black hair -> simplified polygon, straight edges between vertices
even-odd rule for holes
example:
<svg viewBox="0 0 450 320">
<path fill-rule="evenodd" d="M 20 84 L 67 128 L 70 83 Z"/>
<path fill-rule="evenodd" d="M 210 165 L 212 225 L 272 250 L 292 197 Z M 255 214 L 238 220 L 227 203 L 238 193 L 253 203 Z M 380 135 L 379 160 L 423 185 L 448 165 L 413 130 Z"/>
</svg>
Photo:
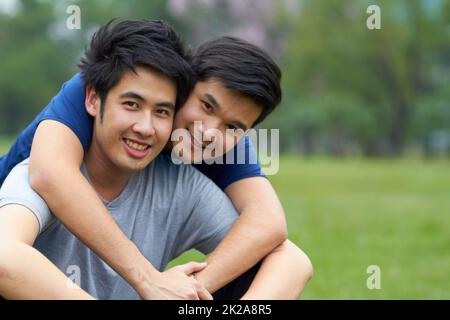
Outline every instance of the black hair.
<svg viewBox="0 0 450 320">
<path fill-rule="evenodd" d="M 184 103 L 192 89 L 193 77 L 192 69 L 189 63 L 191 54 L 185 49 L 181 40 L 172 27 L 163 21 L 151 20 L 129 20 L 117 21 L 113 19 L 101 27 L 93 36 L 89 46 L 79 64 L 86 86 L 92 86 L 100 97 L 101 103 L 100 117 L 103 118 L 103 105 L 109 90 L 119 82 L 125 72 L 130 71 L 136 72 L 135 67 L 148 67 L 166 76 L 174 82 L 177 90 L 176 110 Z"/>
<path fill-rule="evenodd" d="M 199 47 L 193 56 L 191 64 L 196 77 L 196 81 L 206 81 L 212 78 L 216 78 L 221 81 L 224 86 L 229 89 L 245 95 L 262 107 L 263 111 L 253 125 L 260 123 L 270 114 L 281 101 L 282 94 L 280 85 L 281 77 L 281 72 L 279 68 L 269 55 L 260 48 L 242 39 L 228 36 L 224 36 L 206 42 Z"/>
</svg>

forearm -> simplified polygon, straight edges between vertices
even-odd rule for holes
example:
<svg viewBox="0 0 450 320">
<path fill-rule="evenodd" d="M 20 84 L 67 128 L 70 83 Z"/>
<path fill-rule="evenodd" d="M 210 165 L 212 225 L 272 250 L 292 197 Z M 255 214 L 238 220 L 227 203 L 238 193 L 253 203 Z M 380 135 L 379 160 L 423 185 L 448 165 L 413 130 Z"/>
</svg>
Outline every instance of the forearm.
<svg viewBox="0 0 450 320">
<path fill-rule="evenodd" d="M 128 239 L 119 227 L 93 188 L 79 170 L 83 159 L 84 151 L 78 139 L 68 127 L 56 121 L 46 120 L 39 125 L 34 138 L 30 156 L 30 163 L 29 170 L 31 187 L 43 198 L 54 215 L 75 235 L 87 246 L 91 249 L 136 289 L 142 274 L 156 271 L 139 251 L 132 241 Z"/>
<path fill-rule="evenodd" d="M 61 170 L 55 169 L 51 175 L 47 175 L 44 183 L 38 186 L 37 190 L 46 202 L 53 213 L 72 233 L 101 258 L 135 288 L 141 278 L 141 274 L 150 271 L 157 272 L 150 263 L 146 260 L 132 241 L 128 239 L 119 227 L 94 190 L 79 170 Z M 72 196 L 76 189 L 76 197 Z"/>
<path fill-rule="evenodd" d="M 214 292 L 230 282 L 249 269 L 285 240 L 285 234 L 283 233 L 284 219 L 274 218 L 270 217 L 273 213 L 261 210 L 256 207 L 247 207 L 242 213 L 225 238 L 207 259 L 208 265 L 204 270 L 197 274 L 197 278 L 210 292 Z"/>
<path fill-rule="evenodd" d="M 282 245 L 278 247 L 264 259 L 259 270 L 246 294 L 241 298 L 244 300 L 258 300 L 262 299 L 269 300 L 280 300 L 297 299 L 307 283 L 312 276 L 313 272 L 312 265 L 308 257 L 297 247 L 289 241 L 285 241 Z"/>
<path fill-rule="evenodd" d="M 81 300 L 94 298 L 77 286 L 43 255 L 38 251 L 25 243 L 15 242 L 8 243 L 3 243 L 0 249 L 0 285 L 0 296 L 9 299 L 77 299 Z"/>
</svg>

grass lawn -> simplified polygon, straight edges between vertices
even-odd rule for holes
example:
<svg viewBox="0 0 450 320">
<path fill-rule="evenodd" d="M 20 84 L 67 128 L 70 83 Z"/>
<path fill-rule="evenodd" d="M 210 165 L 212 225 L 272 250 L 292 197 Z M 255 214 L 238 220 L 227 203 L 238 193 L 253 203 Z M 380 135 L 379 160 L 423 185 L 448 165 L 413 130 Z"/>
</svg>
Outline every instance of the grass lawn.
<svg viewBox="0 0 450 320">
<path fill-rule="evenodd" d="M 282 200 L 288 217 L 289 237 L 309 254 L 315 267 L 315 275 L 301 298 L 310 299 L 383 299 L 450 298 L 450 196 L 450 161 L 441 161 L 426 163 L 420 160 L 300 160 L 294 157 L 286 157 L 280 165 L 280 173 L 272 181 Z M 369 290 L 365 284 L 368 276 L 366 272 L 368 265 L 378 265 L 381 270 L 381 290 Z"/>
<path fill-rule="evenodd" d="M 450 299 L 450 195 L 450 161 L 440 160 L 427 163 L 417 159 L 385 160 L 368 160 L 304 159 L 292 156 L 281 158 L 279 174 L 270 178 L 281 199 L 287 215 L 290 239 L 304 250 L 310 257 L 314 265 L 315 274 L 303 293 L 302 299 Z M 369 290 L 366 284 L 368 276 L 367 267 L 371 265 L 378 265 L 381 271 L 381 290 Z M 178 263 L 201 258 L 197 252 L 190 252 L 174 261 Z"/>
<path fill-rule="evenodd" d="M 287 215 L 290 239 L 302 248 L 311 257 L 316 273 L 302 295 L 302 299 L 450 299 L 450 195 L 450 161 L 442 160 L 427 162 L 417 159 L 386 160 L 328 159 L 307 159 L 291 156 L 281 158 L 279 174 L 270 177 L 280 197 Z M 365 283 L 369 276 L 366 272 L 368 265 L 378 265 L 381 270 L 381 290 L 369 290 Z M 201 254 L 191 251 L 174 260 L 171 265 L 202 259 Z M 4 153 L 12 140 L 0 138 L 0 155 Z"/>
</svg>

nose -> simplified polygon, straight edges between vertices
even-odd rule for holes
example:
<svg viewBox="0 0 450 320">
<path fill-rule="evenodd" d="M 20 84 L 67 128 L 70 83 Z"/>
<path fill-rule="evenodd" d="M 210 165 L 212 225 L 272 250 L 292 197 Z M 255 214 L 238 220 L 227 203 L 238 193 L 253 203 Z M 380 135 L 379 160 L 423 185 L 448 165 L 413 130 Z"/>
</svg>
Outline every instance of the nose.
<svg viewBox="0 0 450 320">
<path fill-rule="evenodd" d="M 151 113 L 152 112 L 146 112 L 142 114 L 140 114 L 136 122 L 133 127 L 133 131 L 139 134 L 144 137 L 147 137 L 155 135 L 155 131 L 153 123 L 153 119 Z"/>
<path fill-rule="evenodd" d="M 219 138 L 222 133 L 220 132 L 221 121 L 217 119 L 211 119 L 205 123 L 204 124 L 202 128 L 203 139 L 205 143 L 209 144 L 212 141 L 214 141 Z"/>
<path fill-rule="evenodd" d="M 203 134 L 209 131 L 220 130 L 221 122 L 221 120 L 214 117 L 209 117 L 211 118 L 203 119 L 199 122 L 201 124 L 200 131 L 202 131 Z"/>
</svg>

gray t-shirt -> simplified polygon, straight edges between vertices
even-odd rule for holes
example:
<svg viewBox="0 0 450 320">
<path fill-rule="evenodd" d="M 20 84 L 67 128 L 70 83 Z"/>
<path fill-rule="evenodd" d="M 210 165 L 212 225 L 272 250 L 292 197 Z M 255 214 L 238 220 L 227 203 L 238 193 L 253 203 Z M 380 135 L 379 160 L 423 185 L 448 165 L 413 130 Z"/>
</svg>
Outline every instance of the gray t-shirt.
<svg viewBox="0 0 450 320">
<path fill-rule="evenodd" d="M 194 248 L 205 254 L 210 253 L 225 236 L 237 218 L 237 214 L 230 200 L 213 182 L 190 165 L 174 165 L 167 155 L 159 155 L 147 168 L 133 175 L 119 197 L 110 202 L 104 201 L 106 206 L 123 232 L 134 242 L 143 254 L 161 272 L 170 261 L 189 249 Z M 58 267 L 64 273 L 79 282 L 82 288 L 98 299 L 140 299 L 134 289 L 92 251 L 83 244 L 54 217 L 41 197 L 31 189 L 28 180 L 28 159 L 14 168 L 0 189 L 0 207 L 12 203 L 23 205 L 30 209 L 37 217 L 40 227 L 40 233 L 35 242 L 34 246 Z M 89 179 L 87 172 L 83 165 L 82 172 Z M 77 197 L 75 189 L 73 196 Z M 93 226 L 94 229 L 103 226 Z"/>
</svg>

